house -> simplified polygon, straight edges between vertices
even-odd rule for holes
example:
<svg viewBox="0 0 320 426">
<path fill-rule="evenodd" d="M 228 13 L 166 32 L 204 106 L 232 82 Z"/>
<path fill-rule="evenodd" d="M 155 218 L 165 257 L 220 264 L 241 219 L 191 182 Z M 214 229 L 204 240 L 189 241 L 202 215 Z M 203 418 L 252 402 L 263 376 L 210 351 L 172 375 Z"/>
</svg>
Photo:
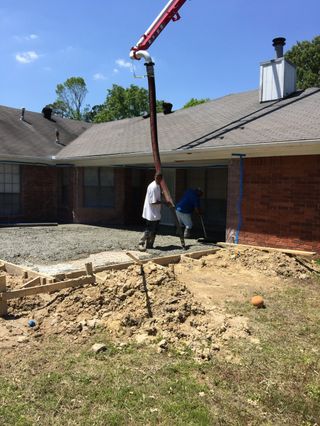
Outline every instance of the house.
<svg viewBox="0 0 320 426">
<path fill-rule="evenodd" d="M 35 222 L 43 222 L 68 221 L 73 219 L 65 205 L 66 193 L 66 182 L 70 173 L 70 168 L 56 165 L 52 160 L 53 156 L 92 125 L 87 123 L 71 120 L 65 120 L 59 117 L 51 116 L 50 110 L 44 108 L 42 114 L 27 111 L 24 107 L 20 110 L 1 106 L 0 111 L 0 223 Z"/>
<path fill-rule="evenodd" d="M 283 58 L 282 39 L 274 39 L 277 58 L 260 64 L 260 89 L 226 96 L 188 109 L 176 111 L 170 114 L 158 114 L 158 137 L 164 176 L 173 198 L 178 199 L 187 186 L 202 187 L 205 194 L 204 200 L 205 222 L 210 234 L 220 240 L 247 244 L 320 251 L 320 88 L 312 88 L 302 91 L 295 91 L 295 67 Z M 141 211 L 146 187 L 153 175 L 153 158 L 151 149 L 149 120 L 140 117 L 93 125 L 59 118 L 49 119 L 35 113 L 24 112 L 24 119 L 18 116 L 18 111 L 0 106 L 0 196 L 6 202 L 0 205 L 0 222 L 29 221 L 50 221 L 101 224 L 138 225 L 141 221 Z M 168 225 L 174 224 L 166 209 L 161 223 Z"/>
</svg>

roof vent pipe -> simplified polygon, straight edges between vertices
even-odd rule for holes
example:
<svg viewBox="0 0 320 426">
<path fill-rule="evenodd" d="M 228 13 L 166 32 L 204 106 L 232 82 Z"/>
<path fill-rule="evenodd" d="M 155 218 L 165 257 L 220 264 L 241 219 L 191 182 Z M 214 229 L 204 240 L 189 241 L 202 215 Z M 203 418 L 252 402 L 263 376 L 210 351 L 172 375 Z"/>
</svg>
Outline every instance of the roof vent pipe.
<svg viewBox="0 0 320 426">
<path fill-rule="evenodd" d="M 51 120 L 51 116 L 53 111 L 51 107 L 47 105 L 42 109 L 42 113 L 44 117 L 45 118 L 49 120 Z"/>
<path fill-rule="evenodd" d="M 286 43 L 285 44 L 286 40 L 284 37 L 278 37 L 273 39 L 273 45 L 275 49 L 276 54 L 276 58 L 282 58 L 283 56 L 283 47 Z"/>
<path fill-rule="evenodd" d="M 21 110 L 21 113 L 20 120 L 24 121 L 25 110 L 24 106 Z"/>
<path fill-rule="evenodd" d="M 173 107 L 172 103 L 167 102 L 163 102 L 162 104 L 163 108 L 163 112 L 165 115 L 168 114 L 172 113 L 172 107 Z"/>
</svg>

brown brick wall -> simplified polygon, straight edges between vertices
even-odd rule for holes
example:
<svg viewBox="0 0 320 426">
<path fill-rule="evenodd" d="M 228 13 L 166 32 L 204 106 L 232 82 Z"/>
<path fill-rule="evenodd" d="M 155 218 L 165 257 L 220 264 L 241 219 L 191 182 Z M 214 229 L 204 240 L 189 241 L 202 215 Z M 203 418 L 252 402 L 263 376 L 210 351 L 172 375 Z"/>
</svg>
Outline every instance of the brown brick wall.
<svg viewBox="0 0 320 426">
<path fill-rule="evenodd" d="M 244 179 L 242 211 L 243 215 L 243 222 L 239 237 L 239 243 L 274 247 L 316 251 L 320 253 L 320 155 L 318 156 L 304 156 L 257 158 L 244 159 Z M 237 177 L 239 173 L 239 160 L 234 160 L 229 166 L 228 211 L 228 218 L 227 229 L 235 232 L 237 222 L 236 203 L 238 196 L 239 181 Z M 232 241 L 229 231 L 228 241 Z"/>
<path fill-rule="evenodd" d="M 73 192 L 74 196 L 73 203 L 73 209 L 72 214 L 74 223 L 93 224 L 125 224 L 125 211 L 126 181 L 126 169 L 115 169 L 115 176 L 114 180 L 115 188 L 115 206 L 111 208 L 88 208 L 84 207 L 83 198 L 83 168 L 76 168 L 73 176 Z"/>
<path fill-rule="evenodd" d="M 21 216 L 16 219 L 26 222 L 53 222 L 57 221 L 57 187 L 58 183 L 57 178 L 57 169 L 52 167 L 40 166 L 21 166 Z"/>
</svg>

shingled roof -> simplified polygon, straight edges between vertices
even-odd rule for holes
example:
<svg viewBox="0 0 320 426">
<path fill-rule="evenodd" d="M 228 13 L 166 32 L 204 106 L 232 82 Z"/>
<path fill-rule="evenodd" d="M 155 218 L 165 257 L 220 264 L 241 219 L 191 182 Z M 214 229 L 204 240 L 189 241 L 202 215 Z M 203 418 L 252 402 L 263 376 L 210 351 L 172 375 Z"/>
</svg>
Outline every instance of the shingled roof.
<svg viewBox="0 0 320 426">
<path fill-rule="evenodd" d="M 21 115 L 21 110 L 4 106 L 0 106 L 0 156 L 5 157 L 14 158 L 18 160 L 24 157 L 33 158 L 40 160 L 49 160 L 65 145 L 67 145 L 91 126 L 91 124 L 74 120 L 64 119 L 53 115 L 51 120 L 44 118 L 43 114 L 27 111 L 25 111 L 23 120 L 20 119 Z M 61 144 L 56 143 L 56 129 L 59 133 L 59 140 Z"/>
<path fill-rule="evenodd" d="M 320 140 L 320 88 L 313 88 L 296 93 L 292 96 L 285 99 L 263 103 L 259 103 L 258 91 L 250 91 L 226 96 L 191 108 L 178 110 L 168 115 L 158 114 L 158 130 L 160 151 L 175 151 L 205 149 L 221 147 L 237 147 L 260 144 L 261 145 L 289 141 Z M 56 159 L 80 159 L 84 157 L 131 154 L 150 154 L 151 150 L 149 120 L 139 117 L 94 125 L 56 155 Z"/>
</svg>

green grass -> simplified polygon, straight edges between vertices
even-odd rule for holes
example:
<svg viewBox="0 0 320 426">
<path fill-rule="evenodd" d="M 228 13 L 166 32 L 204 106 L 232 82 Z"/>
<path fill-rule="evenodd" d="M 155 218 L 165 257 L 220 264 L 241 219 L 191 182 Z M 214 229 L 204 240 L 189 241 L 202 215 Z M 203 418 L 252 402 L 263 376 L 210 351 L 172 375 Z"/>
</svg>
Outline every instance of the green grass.
<svg viewBox="0 0 320 426">
<path fill-rule="evenodd" d="M 316 279 L 313 283 L 292 285 L 272 294 L 264 294 L 267 309 L 255 309 L 248 304 L 235 303 L 228 308 L 231 313 L 240 313 L 249 317 L 253 337 L 259 338 L 260 343 L 251 343 L 248 339 L 228 341 L 225 352 L 207 363 L 197 364 L 189 353 L 180 356 L 177 352 L 157 353 L 154 348 L 130 346 L 120 349 L 108 341 L 103 334 L 95 336 L 83 346 L 73 344 L 68 346 L 62 341 L 52 340 L 43 345 L 42 350 L 23 356 L 15 355 L 10 363 L 2 367 L 0 382 L 0 424 L 9 425 L 196 425 L 320 425 L 320 316 L 319 287 Z M 97 341 L 106 343 L 108 351 L 96 355 L 90 352 L 91 345 Z M 231 355 L 231 361 L 227 359 L 224 355 Z"/>
</svg>

